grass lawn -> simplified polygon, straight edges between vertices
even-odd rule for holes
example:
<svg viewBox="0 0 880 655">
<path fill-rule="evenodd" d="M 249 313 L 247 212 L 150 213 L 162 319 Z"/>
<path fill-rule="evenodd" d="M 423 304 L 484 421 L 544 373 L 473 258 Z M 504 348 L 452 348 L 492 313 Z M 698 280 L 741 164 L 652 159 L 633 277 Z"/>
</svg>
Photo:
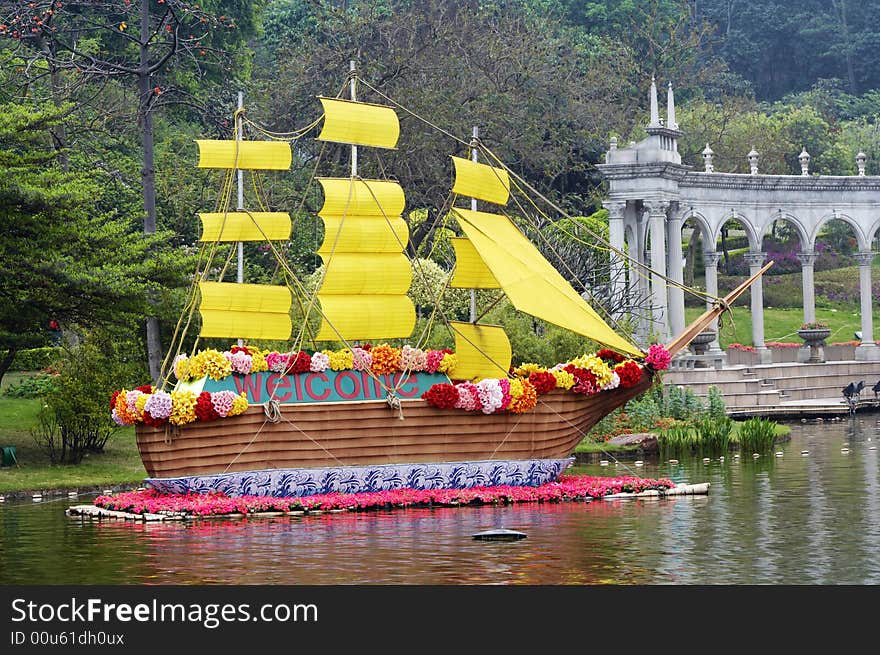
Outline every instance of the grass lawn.
<svg viewBox="0 0 880 655">
<path fill-rule="evenodd" d="M 133 427 L 119 428 L 108 441 L 104 453 L 87 455 L 79 465 L 52 465 L 47 455 L 34 441 L 31 431 L 38 423 L 38 415 L 41 405 L 40 400 L 11 398 L 0 394 L 0 446 L 15 446 L 18 466 L 0 468 L 0 493 L 29 490 L 70 489 L 99 486 L 129 485 L 141 482 L 146 476 L 136 445 Z M 20 381 L 25 374 L 11 373 L 3 377 L 3 388 Z"/>
<path fill-rule="evenodd" d="M 803 312 L 801 308 L 782 309 L 764 307 L 764 342 L 786 342 L 803 343 L 797 335 L 797 330 L 803 323 Z M 861 330 L 860 315 L 858 311 L 832 309 L 816 307 L 816 320 L 826 322 L 832 333 L 827 343 L 854 341 L 854 332 Z M 752 345 L 752 324 L 750 311 L 747 307 L 734 306 L 731 312 L 722 316 L 719 340 L 723 349 L 731 343 L 739 343 L 745 345 Z M 689 323 L 699 316 L 703 310 L 689 307 L 686 310 L 686 318 Z M 874 315 L 875 337 L 880 326 L 880 315 L 875 311 Z"/>
</svg>

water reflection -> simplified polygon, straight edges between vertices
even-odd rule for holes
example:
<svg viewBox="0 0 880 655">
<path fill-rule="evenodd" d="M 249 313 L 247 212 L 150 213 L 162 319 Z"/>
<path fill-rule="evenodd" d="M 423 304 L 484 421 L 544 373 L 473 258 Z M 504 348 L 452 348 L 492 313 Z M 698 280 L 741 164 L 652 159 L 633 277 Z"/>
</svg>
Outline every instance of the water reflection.
<svg viewBox="0 0 880 655">
<path fill-rule="evenodd" d="M 150 524 L 68 518 L 62 513 L 68 502 L 6 504 L 0 508 L 0 584 L 547 584 L 552 585 L 613 584 L 875 584 L 880 582 L 880 510 L 877 444 L 880 440 L 880 415 L 870 414 L 839 423 L 792 424 L 792 440 L 782 445 L 783 457 L 727 457 L 724 462 L 683 459 L 677 466 L 655 461 L 633 470 L 623 462 L 613 467 L 583 466 L 577 472 L 601 475 L 632 473 L 712 484 L 709 497 L 682 497 L 659 501 L 600 501 L 585 503 L 404 510 L 239 520 L 221 519 Z M 497 526 L 523 531 L 529 538 L 515 542 L 473 541 L 472 534 Z M 849 454 L 840 450 L 848 442 Z"/>
</svg>

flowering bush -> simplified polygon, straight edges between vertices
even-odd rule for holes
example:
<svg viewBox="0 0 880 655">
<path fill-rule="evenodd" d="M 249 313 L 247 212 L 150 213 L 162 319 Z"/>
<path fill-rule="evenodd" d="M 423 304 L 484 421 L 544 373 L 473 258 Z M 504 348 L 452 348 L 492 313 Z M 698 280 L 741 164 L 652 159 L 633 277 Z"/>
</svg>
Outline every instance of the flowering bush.
<svg viewBox="0 0 880 655">
<path fill-rule="evenodd" d="M 505 485 L 464 489 L 446 489 L 418 490 L 409 488 L 393 490 L 352 494 L 340 493 L 318 494 L 313 496 L 279 498 L 267 496 L 251 496 L 229 497 L 222 493 L 161 494 L 154 490 L 126 492 L 110 496 L 98 496 L 95 501 L 96 506 L 111 510 L 140 514 L 147 513 L 172 515 L 211 516 L 279 511 L 318 511 L 341 510 L 360 511 L 374 509 L 438 506 L 452 506 L 533 502 L 560 502 L 566 500 L 598 499 L 620 493 L 638 493 L 653 489 L 662 492 L 675 486 L 669 478 L 654 479 L 625 476 L 610 478 L 605 477 L 561 475 L 557 480 L 537 487 Z"/>
<path fill-rule="evenodd" d="M 804 330 L 827 329 L 829 324 L 819 321 L 814 321 L 812 322 L 806 322 L 801 325 L 799 329 Z"/>
</svg>

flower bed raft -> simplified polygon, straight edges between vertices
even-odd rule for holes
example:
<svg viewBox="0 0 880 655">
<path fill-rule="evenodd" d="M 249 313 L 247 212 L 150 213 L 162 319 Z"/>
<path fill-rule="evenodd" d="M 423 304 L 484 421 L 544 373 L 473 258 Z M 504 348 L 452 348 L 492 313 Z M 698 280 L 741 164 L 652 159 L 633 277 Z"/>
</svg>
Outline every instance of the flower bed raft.
<svg viewBox="0 0 880 655">
<path fill-rule="evenodd" d="M 265 496 L 229 497 L 221 493 L 199 494 L 161 494 L 152 489 L 99 496 L 94 503 L 96 508 L 133 515 L 149 515 L 173 518 L 190 518 L 284 512 L 357 511 L 398 508 L 447 507 L 470 505 L 582 501 L 615 497 L 625 494 L 673 495 L 677 490 L 681 493 L 693 493 L 665 478 L 653 479 L 629 476 L 605 477 L 561 475 L 557 481 L 536 487 L 518 486 L 477 487 L 466 489 L 447 489 L 425 490 L 405 489 L 354 494 L 337 493 L 299 497 L 278 498 Z"/>
</svg>

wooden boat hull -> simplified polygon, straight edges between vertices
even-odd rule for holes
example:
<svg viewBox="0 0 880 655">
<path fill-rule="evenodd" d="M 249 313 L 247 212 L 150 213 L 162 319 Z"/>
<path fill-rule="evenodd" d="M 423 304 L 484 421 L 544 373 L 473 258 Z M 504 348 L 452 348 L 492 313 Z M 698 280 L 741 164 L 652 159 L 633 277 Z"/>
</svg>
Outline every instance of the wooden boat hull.
<svg viewBox="0 0 880 655">
<path fill-rule="evenodd" d="M 152 487 L 168 492 L 221 490 L 230 495 L 257 493 L 271 495 L 305 495 L 335 491 L 355 492 L 414 486 L 418 488 L 468 487 L 486 484 L 542 484 L 555 478 L 571 462 L 570 455 L 585 433 L 607 414 L 650 387 L 653 378 L 646 374 L 637 386 L 586 396 L 558 390 L 539 397 L 538 405 L 530 412 L 485 414 L 454 409 L 439 409 L 422 400 L 402 400 L 400 409 L 391 408 L 385 401 L 372 401 L 282 405 L 276 421 L 270 420 L 262 406 L 251 406 L 244 414 L 208 422 L 195 422 L 181 427 L 136 425 L 137 443 Z"/>
</svg>

